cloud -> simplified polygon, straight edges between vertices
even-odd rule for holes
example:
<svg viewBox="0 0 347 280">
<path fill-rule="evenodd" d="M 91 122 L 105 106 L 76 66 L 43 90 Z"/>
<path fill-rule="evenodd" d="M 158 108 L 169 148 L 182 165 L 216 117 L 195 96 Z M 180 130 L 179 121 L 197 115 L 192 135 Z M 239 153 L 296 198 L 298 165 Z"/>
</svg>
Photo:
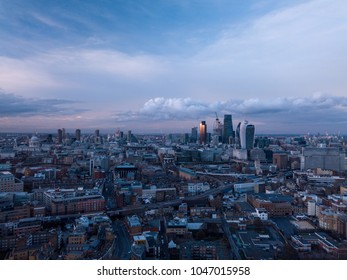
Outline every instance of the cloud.
<svg viewBox="0 0 347 280">
<path fill-rule="evenodd" d="M 230 100 L 223 102 L 208 103 L 190 98 L 169 98 L 159 97 L 148 100 L 138 111 L 119 112 L 115 114 L 116 120 L 120 121 L 170 121 L 175 120 L 179 121 L 194 120 L 201 120 L 212 117 L 216 111 L 221 116 L 223 114 L 232 114 L 234 118 L 240 119 L 247 118 L 251 121 L 267 124 L 273 123 L 297 125 L 328 124 L 347 123 L 347 97 L 337 96 L 333 96 L 321 93 L 317 93 L 307 97 L 280 97 L 272 99 L 264 99 L 254 98 L 242 100 Z"/>
<path fill-rule="evenodd" d="M 9 91 L 24 95 L 29 95 L 33 96 L 47 94 L 50 92 L 54 92 L 56 96 L 62 94 L 66 97 L 72 95 L 84 96 L 86 99 L 90 98 L 95 99 L 96 93 L 100 94 L 100 89 L 107 92 L 111 92 L 117 89 L 125 89 L 129 92 L 132 88 L 136 88 L 138 85 L 150 83 L 160 78 L 166 70 L 166 63 L 157 57 L 143 54 L 138 54 L 130 55 L 114 50 L 79 48 L 71 48 L 67 49 L 62 49 L 50 50 L 23 58 L 13 58 L 0 56 L 0 72 L 3 73 L 0 77 L 0 86 Z M 128 95 L 122 94 L 124 98 Z"/>
<path fill-rule="evenodd" d="M 0 118 L 20 117 L 43 116 L 47 117 L 58 116 L 72 115 L 80 113 L 87 111 L 86 109 L 80 108 L 74 108 L 70 105 L 75 105 L 76 101 L 69 100 L 55 99 L 44 99 L 24 98 L 24 97 L 2 92 L 0 92 Z"/>
<path fill-rule="evenodd" d="M 65 30 L 67 29 L 64 25 L 51 18 L 38 13 L 32 13 L 31 16 L 39 22 L 45 25 L 53 28 L 57 28 Z"/>
<path fill-rule="evenodd" d="M 311 92 L 319 91 L 332 92 L 338 95 L 345 94 L 346 80 L 343 72 L 346 67 L 345 50 L 347 46 L 347 39 L 345 35 L 347 31 L 347 21 L 345 15 L 347 11 L 347 2 L 338 0 L 334 1 L 318 0 L 278 9 L 264 15 L 222 28 L 216 41 L 200 50 L 191 60 L 193 77 L 201 83 L 201 88 L 208 88 L 211 95 L 225 96 L 229 92 L 236 96 L 241 94 L 248 97 L 259 95 L 268 97 L 278 95 L 292 95 L 299 96 Z"/>
</svg>

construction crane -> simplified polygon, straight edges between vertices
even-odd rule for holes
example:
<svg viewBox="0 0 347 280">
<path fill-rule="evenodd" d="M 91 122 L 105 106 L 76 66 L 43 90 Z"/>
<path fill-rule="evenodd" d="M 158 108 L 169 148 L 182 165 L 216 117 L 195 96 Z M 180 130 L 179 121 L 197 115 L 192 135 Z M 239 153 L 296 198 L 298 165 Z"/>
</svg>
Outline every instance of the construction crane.
<svg viewBox="0 0 347 280">
<path fill-rule="evenodd" d="M 218 117 L 217 112 L 215 112 L 216 118 L 213 129 L 213 134 L 216 135 L 217 135 L 221 137 L 222 135 L 222 131 L 223 127 Z"/>
</svg>

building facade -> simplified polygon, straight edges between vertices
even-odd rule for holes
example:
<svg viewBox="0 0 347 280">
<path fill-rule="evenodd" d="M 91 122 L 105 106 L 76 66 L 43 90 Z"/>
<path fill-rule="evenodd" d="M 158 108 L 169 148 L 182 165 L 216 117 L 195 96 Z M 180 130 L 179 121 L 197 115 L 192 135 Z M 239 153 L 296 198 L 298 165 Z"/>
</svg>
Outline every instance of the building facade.
<svg viewBox="0 0 347 280">
<path fill-rule="evenodd" d="M 241 149 L 251 150 L 254 146 L 255 134 L 255 127 L 252 123 L 251 125 L 246 119 L 245 121 L 241 123 L 240 128 L 240 139 Z"/>
<path fill-rule="evenodd" d="M 207 142 L 207 126 L 206 121 L 201 121 L 199 129 L 200 133 L 199 137 L 200 141 L 199 140 L 200 144 L 206 144 Z"/>
<path fill-rule="evenodd" d="M 233 125 L 232 120 L 232 115 L 224 115 L 223 132 L 223 143 L 228 144 L 229 144 L 235 141 L 233 139 L 234 137 Z"/>
<path fill-rule="evenodd" d="M 23 192 L 24 185 L 23 182 L 16 178 L 15 177 L 13 174 L 7 171 L 4 171 L 0 172 L 0 192 Z"/>
</svg>

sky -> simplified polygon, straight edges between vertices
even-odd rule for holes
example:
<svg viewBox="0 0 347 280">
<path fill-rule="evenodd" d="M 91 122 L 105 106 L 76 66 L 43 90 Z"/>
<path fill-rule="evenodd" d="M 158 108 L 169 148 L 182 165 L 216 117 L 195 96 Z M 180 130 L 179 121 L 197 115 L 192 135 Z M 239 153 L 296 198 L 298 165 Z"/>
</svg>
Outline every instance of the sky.
<svg viewBox="0 0 347 280">
<path fill-rule="evenodd" d="M 62 128 L 72 131 L 79 128 L 84 132 L 100 129 L 100 133 L 131 130 L 135 133 L 163 133 L 188 132 L 203 120 L 207 121 L 208 131 L 212 131 L 216 113 L 222 121 L 224 114 L 232 114 L 234 127 L 241 121 L 246 119 L 255 125 L 256 133 L 347 133 L 347 0 L 117 0 L 0 0 L 0 132 L 50 132 Z"/>
</svg>

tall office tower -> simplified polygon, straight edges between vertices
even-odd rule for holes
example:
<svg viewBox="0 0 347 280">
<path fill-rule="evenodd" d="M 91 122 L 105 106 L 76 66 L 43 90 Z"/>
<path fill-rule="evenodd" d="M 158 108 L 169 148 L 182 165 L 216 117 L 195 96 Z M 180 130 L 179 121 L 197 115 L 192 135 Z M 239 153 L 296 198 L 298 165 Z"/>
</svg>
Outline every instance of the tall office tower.
<svg viewBox="0 0 347 280">
<path fill-rule="evenodd" d="M 237 126 L 235 136 L 235 140 L 236 148 L 240 148 L 241 144 L 240 141 L 240 130 L 241 122 L 239 122 Z"/>
<path fill-rule="evenodd" d="M 61 144 L 63 139 L 63 133 L 62 129 L 58 129 L 57 134 L 58 143 Z"/>
<path fill-rule="evenodd" d="M 190 142 L 192 143 L 196 143 L 198 139 L 198 129 L 197 127 L 193 127 L 191 130 L 191 135 Z"/>
<path fill-rule="evenodd" d="M 127 135 L 127 141 L 130 142 L 131 142 L 132 136 L 132 131 L 130 130 L 128 130 Z"/>
<path fill-rule="evenodd" d="M 81 139 L 81 130 L 80 129 L 76 129 L 75 133 L 75 137 L 77 141 L 80 141 Z"/>
<path fill-rule="evenodd" d="M 65 140 L 66 138 L 66 132 L 65 128 L 62 128 L 62 139 Z"/>
<path fill-rule="evenodd" d="M 232 120 L 232 115 L 224 115 L 223 133 L 223 143 L 229 144 L 231 139 L 233 143 L 234 137 L 233 125 Z"/>
<path fill-rule="evenodd" d="M 101 140 L 100 133 L 99 129 L 96 129 L 95 132 L 94 138 L 94 142 L 97 144 L 101 144 Z"/>
<path fill-rule="evenodd" d="M 252 123 L 251 125 L 246 119 L 245 121 L 241 123 L 240 128 L 240 135 L 241 149 L 245 149 L 250 150 L 254 148 L 255 132 L 255 127 Z"/>
<path fill-rule="evenodd" d="M 207 140 L 207 128 L 206 121 L 201 121 L 200 126 L 200 144 L 206 144 Z"/>
</svg>

